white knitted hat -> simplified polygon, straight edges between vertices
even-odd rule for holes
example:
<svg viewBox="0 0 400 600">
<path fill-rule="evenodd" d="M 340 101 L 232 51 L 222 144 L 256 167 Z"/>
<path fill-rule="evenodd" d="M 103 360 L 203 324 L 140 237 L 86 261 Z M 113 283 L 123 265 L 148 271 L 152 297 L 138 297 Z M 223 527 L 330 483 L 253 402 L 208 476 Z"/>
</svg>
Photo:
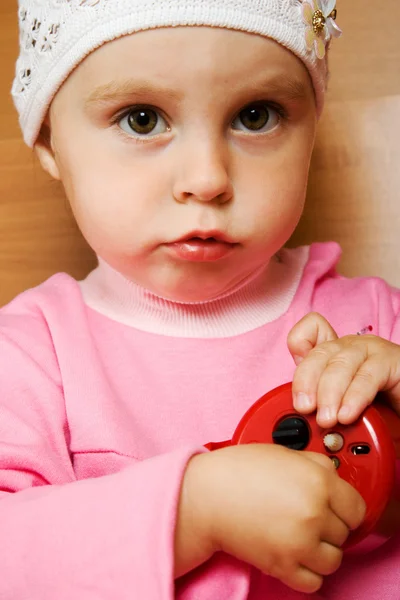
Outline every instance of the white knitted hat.
<svg viewBox="0 0 400 600">
<path fill-rule="evenodd" d="M 322 109 L 327 73 L 325 50 L 332 36 L 341 34 L 334 22 L 336 0 L 19 0 L 20 50 L 12 92 L 26 143 L 30 146 L 34 145 L 47 111 L 57 91 L 75 67 L 91 52 L 106 42 L 137 31 L 169 26 L 213 26 L 245 31 L 272 38 L 289 49 L 303 61 L 310 73 L 316 94 L 318 112 Z"/>
</svg>

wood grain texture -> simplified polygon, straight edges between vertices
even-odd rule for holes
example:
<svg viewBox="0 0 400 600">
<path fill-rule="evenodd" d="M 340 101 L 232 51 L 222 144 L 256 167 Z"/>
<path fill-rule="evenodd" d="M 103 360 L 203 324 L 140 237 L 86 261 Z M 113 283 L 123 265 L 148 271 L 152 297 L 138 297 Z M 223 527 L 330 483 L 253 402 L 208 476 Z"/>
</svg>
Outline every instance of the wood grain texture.
<svg viewBox="0 0 400 600">
<path fill-rule="evenodd" d="M 338 22 L 346 32 L 343 38 L 335 43 L 330 59 L 331 75 L 326 111 L 322 120 L 312 164 L 307 205 L 302 221 L 290 245 L 332 239 L 342 244 L 344 252 L 340 270 L 348 275 L 372 274 L 384 277 L 400 287 L 399 233 L 400 229 L 400 68 L 400 44 L 398 40 L 398 24 L 400 20 L 400 0 L 387 0 L 383 3 L 360 0 L 338 0 Z M 45 175 L 29 149 L 25 148 L 19 131 L 16 114 L 9 94 L 17 51 L 17 0 L 0 0 L 0 306 L 23 290 L 38 283 L 58 271 L 65 271 L 78 278 L 82 277 L 94 266 L 94 257 L 77 229 L 60 186 Z"/>
<path fill-rule="evenodd" d="M 295 234 L 290 242 L 291 246 L 314 241 L 335 240 L 340 241 L 344 254 L 339 268 L 342 273 L 350 276 L 363 275 L 377 275 L 400 287 L 400 148 L 399 140 L 400 126 L 400 95 L 374 99 L 330 102 L 321 122 L 310 173 L 308 197 L 305 211 Z"/>
</svg>

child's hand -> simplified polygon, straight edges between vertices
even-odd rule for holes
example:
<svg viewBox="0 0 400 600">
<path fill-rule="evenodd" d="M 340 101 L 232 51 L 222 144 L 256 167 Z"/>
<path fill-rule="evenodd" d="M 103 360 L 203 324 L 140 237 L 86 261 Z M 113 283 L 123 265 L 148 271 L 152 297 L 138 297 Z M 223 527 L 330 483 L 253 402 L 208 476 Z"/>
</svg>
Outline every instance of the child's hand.
<svg viewBox="0 0 400 600">
<path fill-rule="evenodd" d="M 379 391 L 385 391 L 388 400 L 396 412 L 400 415 L 400 346 L 373 335 L 348 335 L 340 339 L 328 322 L 318 313 L 310 313 L 295 325 L 288 337 L 288 347 L 297 365 L 293 381 L 294 406 L 299 412 L 307 414 L 318 408 L 317 421 L 323 427 L 332 427 L 338 422 L 348 424 L 354 422 L 373 400 Z"/>
<path fill-rule="evenodd" d="M 342 557 L 341 547 L 347 538 L 349 530 L 360 526 L 365 513 L 365 503 L 355 489 L 338 476 L 331 461 L 323 455 L 296 451 L 274 445 L 250 444 L 231 447 L 196 456 L 190 461 L 184 478 L 177 520 L 175 544 L 175 575 L 179 576 L 206 561 L 214 552 L 222 550 L 252 565 L 298 591 L 312 593 L 322 586 L 323 576 L 333 573 L 340 565 Z"/>
</svg>

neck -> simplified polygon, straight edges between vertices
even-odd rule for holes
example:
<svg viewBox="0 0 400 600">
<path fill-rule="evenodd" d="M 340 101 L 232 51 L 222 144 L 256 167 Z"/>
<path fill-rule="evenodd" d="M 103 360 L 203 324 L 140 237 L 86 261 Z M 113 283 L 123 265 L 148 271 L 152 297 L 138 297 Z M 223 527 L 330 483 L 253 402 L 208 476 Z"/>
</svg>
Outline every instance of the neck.
<svg viewBox="0 0 400 600">
<path fill-rule="evenodd" d="M 173 301 L 160 297 L 123 276 L 101 259 L 97 268 L 80 284 L 85 303 L 94 310 L 116 321 L 150 333 L 181 337 L 227 337 L 241 334 L 259 327 L 280 317 L 289 307 L 298 287 L 308 255 L 308 248 L 304 247 L 296 250 L 283 250 L 267 264 L 253 272 L 233 288 L 213 300 L 187 303 Z"/>
</svg>

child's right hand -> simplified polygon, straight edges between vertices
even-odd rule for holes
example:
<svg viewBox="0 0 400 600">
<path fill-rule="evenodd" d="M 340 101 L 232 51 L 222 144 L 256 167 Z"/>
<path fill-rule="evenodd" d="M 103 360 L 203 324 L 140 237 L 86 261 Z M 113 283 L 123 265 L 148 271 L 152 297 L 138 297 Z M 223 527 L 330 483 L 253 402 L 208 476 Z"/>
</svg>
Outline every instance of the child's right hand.
<svg viewBox="0 0 400 600">
<path fill-rule="evenodd" d="M 343 545 L 350 531 L 360 526 L 365 514 L 365 503 L 356 490 L 338 476 L 330 459 L 322 455 L 291 450 L 276 445 L 250 444 L 231 447 L 195 456 L 190 460 L 183 482 L 176 529 L 175 546 L 175 576 L 178 577 L 206 561 L 217 551 L 222 550 L 252 565 L 298 591 L 312 593 L 321 587 L 324 577 L 337 570 L 341 562 Z"/>
</svg>

